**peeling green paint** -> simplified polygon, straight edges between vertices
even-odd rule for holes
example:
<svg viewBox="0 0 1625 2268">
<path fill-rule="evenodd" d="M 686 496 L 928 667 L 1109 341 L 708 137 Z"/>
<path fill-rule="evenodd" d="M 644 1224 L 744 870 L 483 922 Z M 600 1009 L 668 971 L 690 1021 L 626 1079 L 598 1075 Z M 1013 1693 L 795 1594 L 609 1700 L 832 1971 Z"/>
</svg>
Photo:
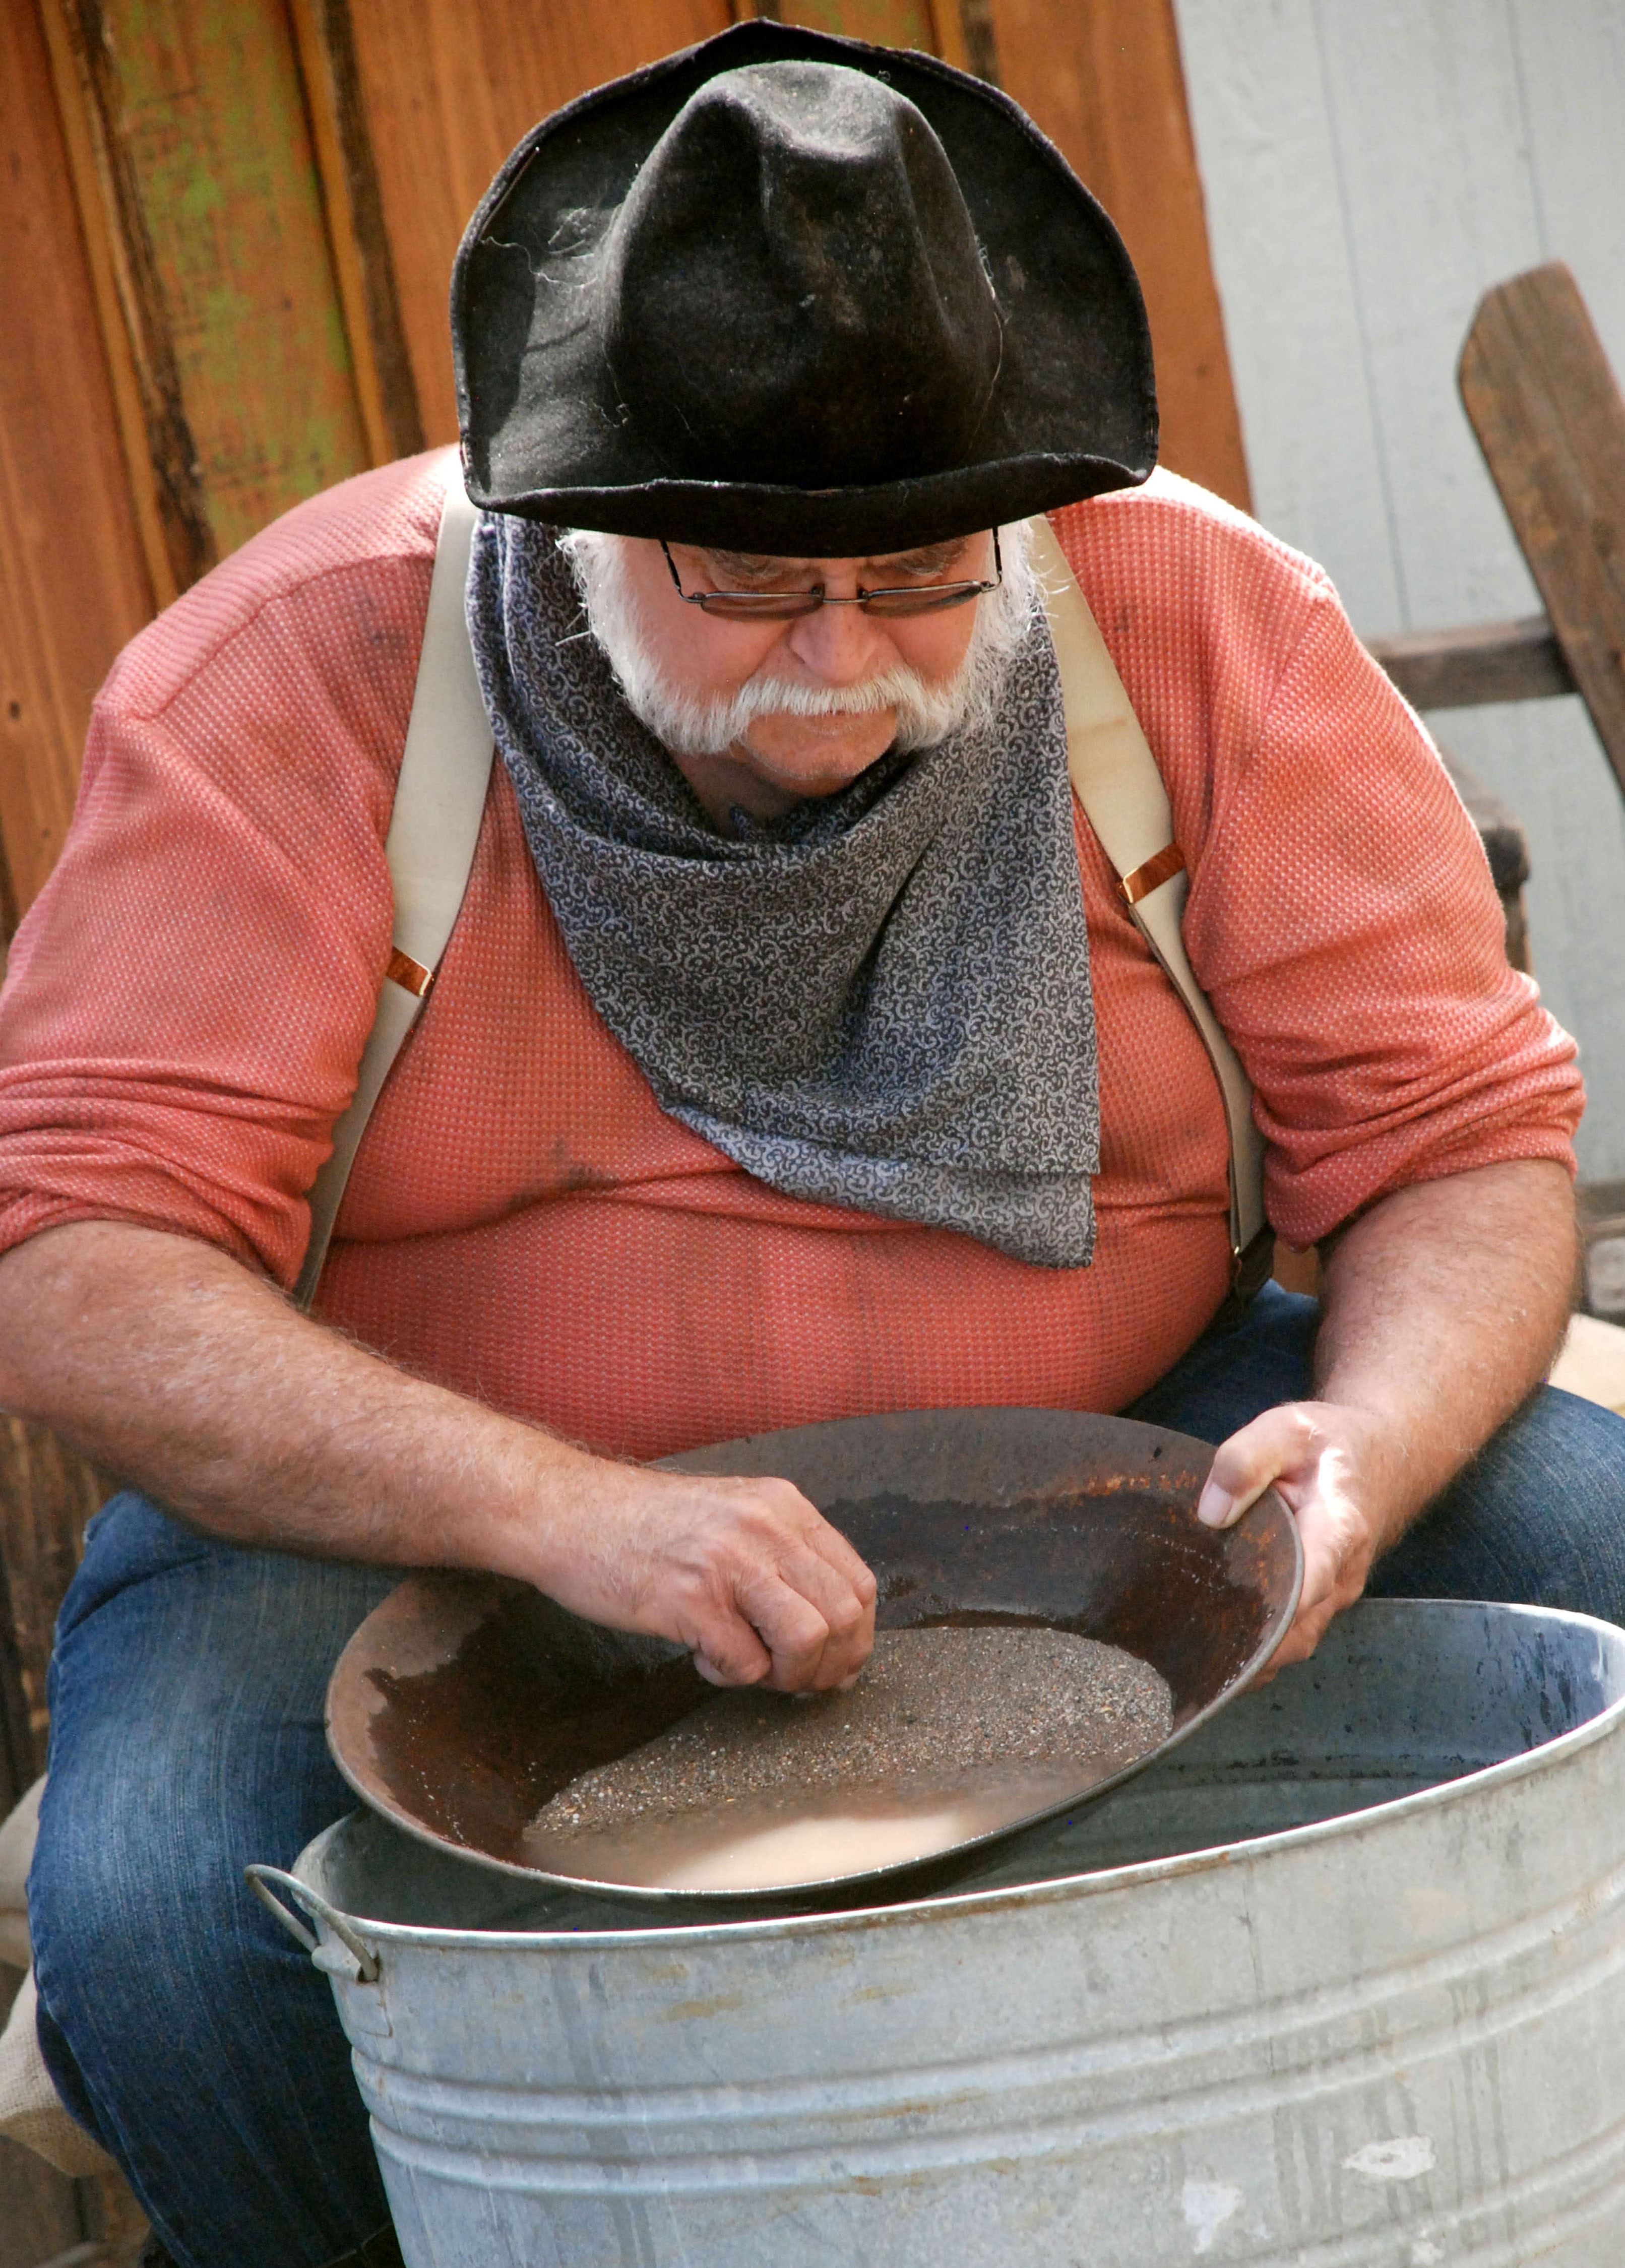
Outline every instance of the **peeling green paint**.
<svg viewBox="0 0 1625 2268">
<path fill-rule="evenodd" d="M 936 43 L 929 0 L 787 0 L 780 11 L 781 20 L 820 32 L 864 40 L 874 43 L 935 52 Z M 957 0 L 945 0 L 945 4 L 957 4 Z"/>
<path fill-rule="evenodd" d="M 223 555 L 298 500 L 365 467 L 369 460 L 283 0 L 107 0 L 104 7 L 121 96 L 118 126 L 132 159 L 178 366 L 186 415 L 197 450 L 207 512 Z"/>
</svg>

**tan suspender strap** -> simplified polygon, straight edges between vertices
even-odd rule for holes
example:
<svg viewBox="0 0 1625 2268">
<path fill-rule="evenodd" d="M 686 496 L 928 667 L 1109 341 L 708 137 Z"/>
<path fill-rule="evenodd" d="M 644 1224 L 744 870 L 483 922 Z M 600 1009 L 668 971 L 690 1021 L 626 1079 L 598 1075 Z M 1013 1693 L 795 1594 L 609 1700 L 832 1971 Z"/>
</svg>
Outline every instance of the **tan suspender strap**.
<svg viewBox="0 0 1625 2268">
<path fill-rule="evenodd" d="M 311 1233 L 294 1299 L 302 1308 L 311 1305 L 359 1142 L 389 1071 L 424 1004 L 463 901 L 481 828 L 494 750 L 466 623 L 464 603 L 476 512 L 464 491 L 460 463 L 452 457 L 438 534 L 423 646 L 386 850 L 395 902 L 392 952 L 373 1027 L 360 1063 L 353 1100 L 334 1129 L 333 1150 L 310 1191 Z"/>
<path fill-rule="evenodd" d="M 1133 918 L 1188 1011 L 1205 1044 L 1221 1089 L 1230 1136 L 1231 1240 L 1239 1278 L 1250 1256 L 1249 1278 L 1268 1257 L 1269 1240 L 1262 1192 L 1263 1144 L 1253 1120 L 1251 1085 L 1195 980 L 1184 948 L 1180 924 L 1188 883 L 1183 853 L 1173 842 L 1171 806 L 1158 766 L 1083 593 L 1048 521 L 1040 516 L 1030 521 L 1033 562 L 1043 597 L 1061 677 L 1071 782 L 1079 804 L 1118 875 Z"/>
</svg>

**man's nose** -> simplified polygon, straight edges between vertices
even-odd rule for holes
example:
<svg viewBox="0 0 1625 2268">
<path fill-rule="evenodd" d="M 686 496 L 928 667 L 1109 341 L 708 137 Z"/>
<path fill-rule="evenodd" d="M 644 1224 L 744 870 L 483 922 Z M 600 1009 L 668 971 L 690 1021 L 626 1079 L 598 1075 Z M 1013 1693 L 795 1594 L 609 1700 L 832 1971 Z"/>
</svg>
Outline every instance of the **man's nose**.
<svg viewBox="0 0 1625 2268">
<path fill-rule="evenodd" d="M 842 686 L 860 682 L 894 665 L 897 657 L 881 625 L 859 606 L 827 604 L 790 623 L 785 644 L 807 672 L 828 686 Z"/>
</svg>

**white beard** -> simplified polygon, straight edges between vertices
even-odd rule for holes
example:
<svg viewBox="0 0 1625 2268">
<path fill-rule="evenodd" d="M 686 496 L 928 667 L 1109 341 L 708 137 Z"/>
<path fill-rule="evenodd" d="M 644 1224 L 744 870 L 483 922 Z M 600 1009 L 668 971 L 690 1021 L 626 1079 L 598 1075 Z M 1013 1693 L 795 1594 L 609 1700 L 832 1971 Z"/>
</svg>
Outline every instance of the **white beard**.
<svg viewBox="0 0 1625 2268">
<path fill-rule="evenodd" d="M 934 681 L 902 664 L 856 685 L 831 688 L 784 680 L 773 672 L 772 658 L 732 694 L 698 695 L 673 687 L 660 673 L 644 642 L 637 600 L 627 571 L 623 538 L 590 530 L 568 530 L 558 539 L 578 587 L 592 633 L 602 649 L 630 710 L 671 754 L 690 757 L 720 756 L 742 741 L 754 720 L 768 713 L 816 717 L 894 710 L 898 725 L 893 745 L 906 752 L 931 747 L 962 728 L 990 723 L 996 714 L 1009 662 L 1031 628 L 1035 596 L 1026 528 L 1020 524 L 999 531 L 1004 578 L 997 589 L 979 598 L 970 645 L 960 669 L 946 681 Z"/>
</svg>

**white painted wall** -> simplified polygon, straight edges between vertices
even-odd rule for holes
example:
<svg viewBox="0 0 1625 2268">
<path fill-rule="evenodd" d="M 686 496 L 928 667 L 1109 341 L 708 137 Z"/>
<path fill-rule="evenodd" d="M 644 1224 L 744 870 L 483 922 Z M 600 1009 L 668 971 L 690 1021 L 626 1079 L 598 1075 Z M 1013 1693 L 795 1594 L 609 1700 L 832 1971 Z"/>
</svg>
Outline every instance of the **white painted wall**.
<svg viewBox="0 0 1625 2268">
<path fill-rule="evenodd" d="M 1460 404 L 1453 375 L 1460 344 L 1483 289 L 1541 260 L 1562 257 L 1572 267 L 1617 371 L 1625 371 L 1625 0 L 1176 0 L 1190 105 L 1258 517 L 1331 571 L 1357 627 L 1366 636 L 1535 613 L 1540 605 Z M 1533 866 L 1530 905 L 1534 965 L 1551 1009 L 1580 1040 L 1592 1101 L 1579 1142 L 1585 1179 L 1625 1179 L 1625 806 L 1580 703 L 1577 698 L 1441 713 L 1430 719 L 1441 740 L 1504 797 L 1526 824 Z"/>
</svg>

